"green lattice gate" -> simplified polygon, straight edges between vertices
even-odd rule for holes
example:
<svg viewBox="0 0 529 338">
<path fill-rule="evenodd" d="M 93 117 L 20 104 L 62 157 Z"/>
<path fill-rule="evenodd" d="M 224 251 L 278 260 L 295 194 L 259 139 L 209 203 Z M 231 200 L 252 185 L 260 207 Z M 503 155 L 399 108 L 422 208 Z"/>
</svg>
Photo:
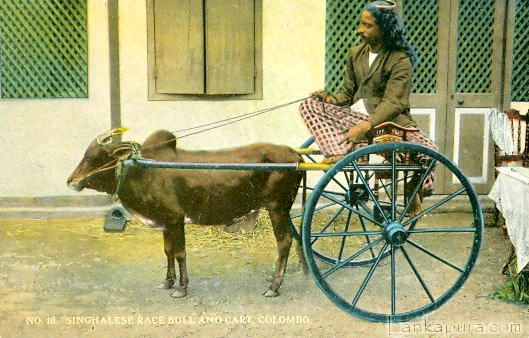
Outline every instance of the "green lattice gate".
<svg viewBox="0 0 529 338">
<path fill-rule="evenodd" d="M 85 0 L 0 0 L 0 98 L 46 98 L 69 97 L 88 97 L 87 7 Z"/>
<path fill-rule="evenodd" d="M 529 101 L 529 19 L 529 1 L 525 0 L 516 0 L 515 5 L 514 31 L 513 34 L 512 59 L 512 92 L 511 97 L 512 101 Z"/>
</svg>

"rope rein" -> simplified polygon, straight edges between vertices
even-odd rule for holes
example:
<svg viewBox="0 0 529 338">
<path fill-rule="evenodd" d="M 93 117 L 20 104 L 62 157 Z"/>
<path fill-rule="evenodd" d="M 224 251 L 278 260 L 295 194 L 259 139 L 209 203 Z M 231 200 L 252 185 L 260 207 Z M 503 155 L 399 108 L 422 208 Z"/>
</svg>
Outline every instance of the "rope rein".
<svg viewBox="0 0 529 338">
<path fill-rule="evenodd" d="M 175 133 L 197 129 L 213 125 L 213 126 L 208 128 L 186 134 L 172 138 L 162 142 L 156 143 L 142 148 L 147 149 L 169 143 L 176 140 L 195 135 L 211 130 L 218 128 L 241 121 L 250 118 L 267 113 L 271 111 L 279 109 L 304 100 L 310 97 L 310 96 L 302 98 L 279 105 L 248 113 L 243 114 L 229 118 L 200 125 L 188 128 L 171 131 L 171 133 Z"/>
<path fill-rule="evenodd" d="M 213 125 L 219 124 L 219 125 L 201 130 L 199 131 L 187 134 L 177 137 L 178 139 L 201 133 L 207 131 L 225 126 L 231 124 L 253 117 L 275 110 L 288 106 L 295 103 L 300 102 L 310 97 L 309 96 L 276 106 L 263 109 L 252 112 L 239 115 L 221 120 L 216 121 L 188 128 L 171 131 L 173 133 L 192 130 Z M 221 123 L 225 121 L 227 123 Z"/>
<path fill-rule="evenodd" d="M 117 182 L 116 189 L 112 196 L 114 200 L 117 200 L 119 191 L 122 184 L 123 179 L 126 174 L 123 169 L 123 162 L 127 159 L 142 159 L 141 149 L 146 149 L 165 144 L 186 137 L 202 133 L 203 132 L 218 128 L 244 120 L 253 117 L 275 110 L 279 109 L 304 100 L 309 97 L 305 97 L 290 102 L 256 111 L 209 123 L 179 130 L 171 131 L 173 133 L 197 129 L 214 125 L 211 127 L 190 133 L 161 142 L 156 143 L 142 148 L 141 144 L 131 141 L 123 142 L 121 146 L 113 151 L 111 156 L 115 155 L 122 150 L 131 150 L 131 153 L 114 159 L 98 168 L 95 169 L 83 176 L 83 180 L 97 173 L 117 168 L 115 175 Z"/>
<path fill-rule="evenodd" d="M 83 180 L 91 176 L 100 172 L 116 168 L 117 167 L 117 163 L 119 160 L 120 159 L 115 159 L 111 161 L 98 168 L 95 169 L 83 176 L 82 179 Z M 110 165 L 114 163 L 116 163 L 115 165 L 111 166 Z"/>
</svg>

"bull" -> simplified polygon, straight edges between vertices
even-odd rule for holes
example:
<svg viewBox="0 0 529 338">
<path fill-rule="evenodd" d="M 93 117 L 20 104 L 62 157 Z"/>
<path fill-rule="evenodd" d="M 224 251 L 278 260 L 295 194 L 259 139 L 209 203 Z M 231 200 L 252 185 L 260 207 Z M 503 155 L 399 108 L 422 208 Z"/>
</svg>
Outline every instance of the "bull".
<svg viewBox="0 0 529 338">
<path fill-rule="evenodd" d="M 117 128 L 100 135 L 90 143 L 82 159 L 67 181 L 68 186 L 77 191 L 87 188 L 117 196 L 125 208 L 162 228 L 165 254 L 167 258 L 167 270 L 166 277 L 159 287 L 166 289 L 175 289 L 171 296 L 177 298 L 186 297 L 189 282 L 186 263 L 184 219 L 189 217 L 194 224 L 211 225 L 227 224 L 260 208 L 265 208 L 269 213 L 277 246 L 277 257 L 275 271 L 271 278 L 271 285 L 262 295 L 269 297 L 277 296 L 284 277 L 292 241 L 289 212 L 295 198 L 302 176 L 300 172 L 292 171 L 172 170 L 131 166 L 123 180 L 119 176 L 120 161 L 129 157 L 140 146 L 132 142 L 115 142 L 113 136 L 122 134 L 123 129 Z M 150 135 L 140 147 L 142 158 L 165 162 L 258 163 L 289 163 L 302 161 L 301 156 L 288 147 L 270 144 L 257 144 L 231 149 L 216 151 L 188 151 L 176 147 L 176 137 L 168 131 L 160 130 Z M 304 272 L 306 267 L 300 245 L 296 245 Z M 178 263 L 179 271 L 178 287 L 176 278 L 175 259 Z"/>
</svg>

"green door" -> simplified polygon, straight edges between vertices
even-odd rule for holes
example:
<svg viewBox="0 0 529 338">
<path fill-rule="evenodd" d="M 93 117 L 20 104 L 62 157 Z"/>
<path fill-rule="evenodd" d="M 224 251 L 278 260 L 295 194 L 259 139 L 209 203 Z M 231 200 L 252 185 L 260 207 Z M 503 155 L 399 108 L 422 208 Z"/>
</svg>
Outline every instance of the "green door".
<svg viewBox="0 0 529 338">
<path fill-rule="evenodd" d="M 416 70 L 414 81 L 414 92 L 411 97 L 412 113 L 423 131 L 429 134 L 439 146 L 440 151 L 452 159 L 471 181 L 480 194 L 487 193 L 494 179 L 493 158 L 493 141 L 490 136 L 487 118 L 487 112 L 492 108 L 501 108 L 503 104 L 503 51 L 504 27 L 506 4 L 505 0 L 404 0 L 402 3 L 405 20 L 409 30 L 410 38 L 417 48 L 421 61 Z M 436 193 L 448 193 L 455 190 L 452 174 L 448 172 L 437 172 Z"/>
</svg>

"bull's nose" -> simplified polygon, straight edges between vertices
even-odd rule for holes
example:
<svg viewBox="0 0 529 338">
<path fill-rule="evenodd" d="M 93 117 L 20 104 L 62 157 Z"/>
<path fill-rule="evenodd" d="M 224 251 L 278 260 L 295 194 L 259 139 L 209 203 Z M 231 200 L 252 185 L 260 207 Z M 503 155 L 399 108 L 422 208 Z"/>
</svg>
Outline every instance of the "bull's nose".
<svg viewBox="0 0 529 338">
<path fill-rule="evenodd" d="M 70 185 L 71 181 L 72 183 L 72 178 L 70 177 L 68 178 L 66 183 L 68 184 L 66 185 Z"/>
</svg>

